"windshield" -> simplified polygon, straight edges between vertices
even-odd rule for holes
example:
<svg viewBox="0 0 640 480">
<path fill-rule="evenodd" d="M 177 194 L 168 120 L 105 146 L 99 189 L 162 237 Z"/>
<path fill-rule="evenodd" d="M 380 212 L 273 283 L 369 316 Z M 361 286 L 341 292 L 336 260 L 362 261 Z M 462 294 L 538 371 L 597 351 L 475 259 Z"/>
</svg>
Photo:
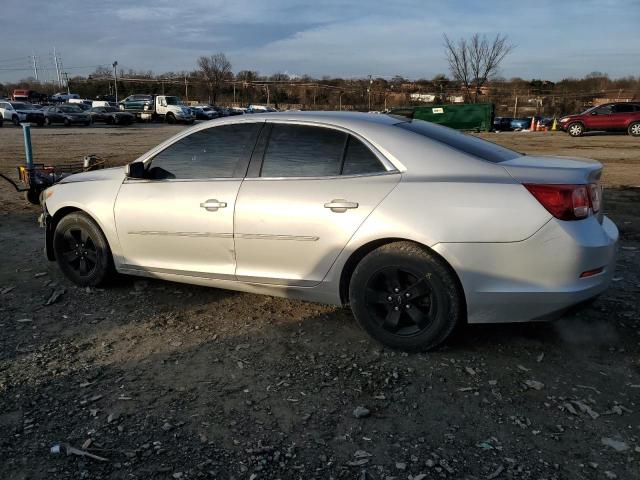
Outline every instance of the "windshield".
<svg viewBox="0 0 640 480">
<path fill-rule="evenodd" d="M 167 98 L 166 96 L 166 101 L 167 105 L 180 105 L 181 103 L 179 98 L 174 96 L 168 96 Z"/>
<path fill-rule="evenodd" d="M 497 163 L 515 158 L 522 155 L 519 153 L 496 144 L 471 135 L 465 134 L 456 130 L 429 122 L 414 119 L 408 122 L 399 123 L 394 126 L 410 131 L 439 142 L 464 153 L 469 154 L 490 162 Z"/>
<path fill-rule="evenodd" d="M 19 110 L 31 110 L 35 108 L 30 104 L 26 103 L 20 103 L 14 102 L 16 103 L 11 103 L 14 109 Z"/>
<path fill-rule="evenodd" d="M 70 105 L 64 105 L 66 106 L 61 106 L 59 107 L 62 112 L 69 113 L 81 113 L 82 111 L 78 106 Z"/>
</svg>

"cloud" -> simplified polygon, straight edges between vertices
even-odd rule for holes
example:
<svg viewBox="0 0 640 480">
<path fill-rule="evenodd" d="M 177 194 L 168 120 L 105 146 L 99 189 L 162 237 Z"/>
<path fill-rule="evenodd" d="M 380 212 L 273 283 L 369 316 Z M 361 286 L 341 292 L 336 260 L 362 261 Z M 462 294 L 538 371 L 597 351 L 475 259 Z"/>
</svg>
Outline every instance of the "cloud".
<svg viewBox="0 0 640 480">
<path fill-rule="evenodd" d="M 256 69 L 266 74 L 285 70 L 299 74 L 352 76 L 401 74 L 413 78 L 444 73 L 448 70 L 442 47 L 442 33 L 457 38 L 479 32 L 491 36 L 499 32 L 507 35 L 517 47 L 504 62 L 501 73 L 505 77 L 513 76 L 558 79 L 568 76 L 581 76 L 593 70 L 607 71 L 611 77 L 640 74 L 640 51 L 624 39 L 638 38 L 637 21 L 640 16 L 640 3 L 635 0 L 539 0 L 534 4 L 529 2 L 464 0 L 398 0 L 394 1 L 332 0 L 313 2 L 306 0 L 191 0 L 177 3 L 173 0 L 113 0 L 109 1 L 65 0 L 63 9 L 58 3 L 38 0 L 3 0 L 3 13 L 0 23 L 4 38 L 21 38 L 21 42 L 3 42 L 0 46 L 0 81 L 22 78 L 31 74 L 28 55 L 38 54 L 42 76 L 52 78 L 54 70 L 51 54 L 53 43 L 62 54 L 64 66 L 72 73 L 89 73 L 95 65 L 109 64 L 116 58 L 125 69 L 164 71 L 193 70 L 198 56 L 225 51 L 236 69 Z M 27 21 L 8 21 L 20 17 L 24 11 L 35 12 Z"/>
</svg>

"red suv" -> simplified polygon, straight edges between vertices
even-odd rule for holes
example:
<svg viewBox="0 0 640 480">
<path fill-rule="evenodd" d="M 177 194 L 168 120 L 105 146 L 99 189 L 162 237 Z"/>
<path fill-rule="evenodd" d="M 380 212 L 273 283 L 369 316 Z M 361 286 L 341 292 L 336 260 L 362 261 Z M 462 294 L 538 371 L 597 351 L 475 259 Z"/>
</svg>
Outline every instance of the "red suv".
<svg viewBox="0 0 640 480">
<path fill-rule="evenodd" d="M 629 135 L 636 136 L 640 136 L 640 103 L 608 103 L 593 107 L 580 114 L 562 117 L 559 122 L 560 128 L 575 137 L 581 136 L 585 131 L 627 131 Z"/>
</svg>

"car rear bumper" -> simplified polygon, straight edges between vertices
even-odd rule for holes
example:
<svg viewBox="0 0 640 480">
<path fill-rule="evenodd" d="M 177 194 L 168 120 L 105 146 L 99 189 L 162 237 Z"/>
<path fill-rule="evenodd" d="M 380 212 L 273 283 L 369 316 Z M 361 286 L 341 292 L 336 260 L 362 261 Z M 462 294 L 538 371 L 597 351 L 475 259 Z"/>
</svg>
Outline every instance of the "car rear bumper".
<svg viewBox="0 0 640 480">
<path fill-rule="evenodd" d="M 601 225 L 594 216 L 581 221 L 560 221 L 553 218 L 535 234 L 524 241 L 507 243 L 460 243 L 438 244 L 433 248 L 452 264 L 459 276 L 465 293 L 469 323 L 523 322 L 553 318 L 570 307 L 586 301 L 598 295 L 607 289 L 614 273 L 618 238 L 618 231 L 614 223 L 605 216 Z M 591 276 L 581 277 L 584 273 L 602 268 L 602 271 Z"/>
</svg>

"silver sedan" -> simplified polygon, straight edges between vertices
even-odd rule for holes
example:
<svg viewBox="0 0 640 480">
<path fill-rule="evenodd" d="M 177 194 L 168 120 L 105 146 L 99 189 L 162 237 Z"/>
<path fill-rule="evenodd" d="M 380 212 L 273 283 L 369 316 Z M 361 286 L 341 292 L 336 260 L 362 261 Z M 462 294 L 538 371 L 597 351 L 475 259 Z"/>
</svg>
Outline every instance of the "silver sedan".
<svg viewBox="0 0 640 480">
<path fill-rule="evenodd" d="M 443 342 L 460 323 L 521 322 L 551 317 L 606 290 L 614 270 L 618 230 L 602 212 L 601 164 L 589 160 L 526 156 L 469 135 L 422 121 L 377 114 L 322 112 L 292 112 L 226 118 L 206 122 L 179 133 L 125 167 L 72 175 L 43 194 L 47 254 L 73 282 L 87 287 L 102 284 L 114 271 L 187 283 L 350 306 L 357 320 L 372 336 L 388 346 L 410 350 L 433 348 Z"/>
</svg>

